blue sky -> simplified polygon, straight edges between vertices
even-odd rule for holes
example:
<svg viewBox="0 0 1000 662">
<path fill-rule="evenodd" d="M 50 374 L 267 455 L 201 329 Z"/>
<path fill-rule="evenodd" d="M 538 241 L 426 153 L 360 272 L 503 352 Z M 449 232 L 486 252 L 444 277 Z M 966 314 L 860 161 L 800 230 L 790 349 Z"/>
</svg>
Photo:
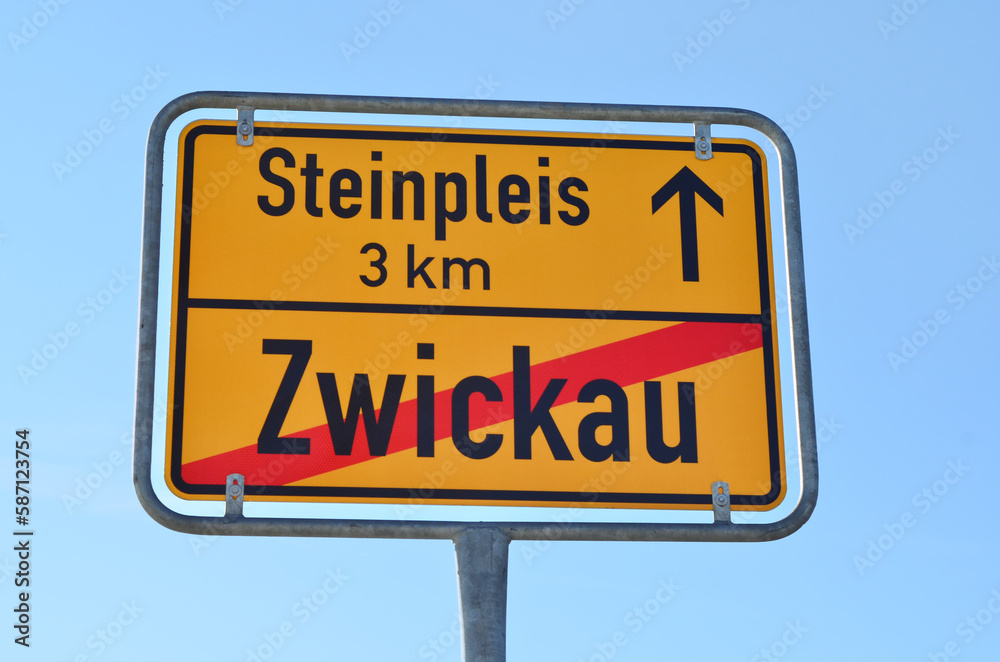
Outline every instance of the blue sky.
<svg viewBox="0 0 1000 662">
<path fill-rule="evenodd" d="M 6 93 L 0 279 L 6 309 L 0 384 L 3 500 L 13 510 L 14 430 L 30 427 L 32 447 L 32 647 L 24 651 L 5 624 L 4 659 L 68 660 L 199 659 L 245 661 L 273 648 L 271 659 L 459 660 L 454 550 L 451 541 L 207 538 L 169 532 L 141 510 L 130 479 L 145 145 L 151 120 L 169 100 L 192 91 L 213 90 L 739 107 L 761 112 L 786 128 L 798 159 L 816 413 L 820 437 L 820 498 L 813 519 L 787 540 L 757 544 L 514 542 L 509 550 L 508 657 L 513 660 L 769 659 L 802 659 L 993 660 L 1000 645 L 1000 576 L 994 563 L 1000 542 L 992 516 L 991 475 L 1000 465 L 995 419 L 1000 361 L 988 329 L 998 321 L 1000 233 L 992 200 L 998 137 L 977 129 L 996 104 L 995 4 L 921 1 L 817 3 L 528 1 L 497 3 L 380 1 L 345 4 L 211 0 L 156 5 L 15 0 L 3 8 L 0 80 Z M 9 617 L 16 605 L 13 512 L 0 525 L 0 606 Z M 381 18 L 367 42 L 356 35 Z"/>
</svg>

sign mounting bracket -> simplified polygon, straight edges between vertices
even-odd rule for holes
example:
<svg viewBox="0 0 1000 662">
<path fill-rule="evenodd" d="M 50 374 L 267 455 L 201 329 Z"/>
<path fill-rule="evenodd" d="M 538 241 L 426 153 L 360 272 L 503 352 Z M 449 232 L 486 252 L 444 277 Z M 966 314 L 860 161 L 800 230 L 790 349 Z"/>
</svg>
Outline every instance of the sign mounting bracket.
<svg viewBox="0 0 1000 662">
<path fill-rule="evenodd" d="M 712 159 L 711 124 L 700 122 L 695 122 L 695 151 L 696 157 L 700 160 L 708 160 Z"/>
<path fill-rule="evenodd" d="M 238 127 L 237 136 L 237 144 L 243 146 L 252 146 L 254 141 L 254 106 L 238 106 L 238 114 L 237 123 Z"/>
<path fill-rule="evenodd" d="M 729 485 L 727 481 L 718 481 L 713 483 L 712 488 L 712 500 L 714 519 L 714 523 L 719 524 L 731 524 L 731 505 Z"/>
<path fill-rule="evenodd" d="M 226 481 L 227 486 L 226 493 L 226 511 L 224 517 L 225 520 L 242 519 L 243 515 L 243 504 L 245 489 L 245 479 L 243 475 L 238 473 L 228 474 Z"/>
</svg>

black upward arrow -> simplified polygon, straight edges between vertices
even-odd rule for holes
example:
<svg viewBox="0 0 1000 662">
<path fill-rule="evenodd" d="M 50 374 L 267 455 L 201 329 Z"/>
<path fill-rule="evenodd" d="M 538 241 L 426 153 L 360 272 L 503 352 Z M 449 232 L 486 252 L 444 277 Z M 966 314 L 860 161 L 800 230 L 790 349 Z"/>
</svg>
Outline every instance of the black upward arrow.
<svg viewBox="0 0 1000 662">
<path fill-rule="evenodd" d="M 682 270 L 684 281 L 699 281 L 699 274 L 695 194 L 697 194 L 722 216 L 723 214 L 723 199 L 686 166 L 685 166 L 652 196 L 652 210 L 654 214 L 677 193 L 679 198 L 680 216 Z"/>
</svg>

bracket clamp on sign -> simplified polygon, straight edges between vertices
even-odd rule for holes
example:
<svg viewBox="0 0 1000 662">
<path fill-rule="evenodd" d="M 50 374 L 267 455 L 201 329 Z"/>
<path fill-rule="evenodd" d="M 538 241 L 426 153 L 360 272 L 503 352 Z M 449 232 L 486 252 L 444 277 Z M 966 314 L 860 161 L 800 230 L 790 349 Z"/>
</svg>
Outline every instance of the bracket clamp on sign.
<svg viewBox="0 0 1000 662">
<path fill-rule="evenodd" d="M 695 122 L 695 155 L 700 160 L 710 160 L 712 157 L 711 124 L 706 123 Z"/>
<path fill-rule="evenodd" d="M 243 475 L 238 473 L 228 474 L 226 481 L 226 507 L 224 519 L 229 520 L 242 518 L 245 490 L 245 479 Z"/>
<path fill-rule="evenodd" d="M 731 505 L 729 491 L 729 484 L 724 481 L 716 481 L 712 487 L 712 500 L 714 519 L 715 524 L 727 524 L 731 523 Z"/>
<path fill-rule="evenodd" d="M 241 146 L 252 146 L 254 142 L 254 107 L 250 106 L 239 106 L 237 122 L 238 126 L 237 135 L 237 144 Z"/>
</svg>

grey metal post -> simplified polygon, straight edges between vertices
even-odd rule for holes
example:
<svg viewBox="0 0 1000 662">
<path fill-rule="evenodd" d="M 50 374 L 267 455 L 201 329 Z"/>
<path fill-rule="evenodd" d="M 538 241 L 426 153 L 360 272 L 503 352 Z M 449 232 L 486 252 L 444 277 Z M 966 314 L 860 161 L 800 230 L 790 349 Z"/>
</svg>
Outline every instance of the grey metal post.
<svg viewBox="0 0 1000 662">
<path fill-rule="evenodd" d="M 456 554 L 461 614 L 463 662 L 506 662 L 506 616 L 507 594 L 508 554 L 510 538 L 498 527 L 472 526 L 461 531 L 454 539 Z"/>
</svg>

